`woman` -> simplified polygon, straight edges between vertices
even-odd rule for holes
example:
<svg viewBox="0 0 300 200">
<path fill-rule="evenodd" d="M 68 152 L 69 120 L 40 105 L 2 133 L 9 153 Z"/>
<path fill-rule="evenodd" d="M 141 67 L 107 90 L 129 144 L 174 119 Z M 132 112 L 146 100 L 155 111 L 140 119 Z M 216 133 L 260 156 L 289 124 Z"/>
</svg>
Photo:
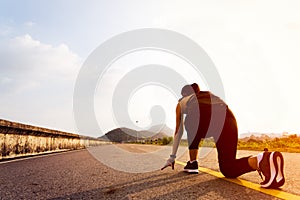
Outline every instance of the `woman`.
<svg viewBox="0 0 300 200">
<path fill-rule="evenodd" d="M 213 137 L 215 141 L 218 154 L 219 166 L 221 173 L 228 178 L 235 178 L 245 173 L 257 170 L 262 178 L 263 180 L 260 187 L 269 188 L 277 188 L 283 185 L 285 181 L 283 170 L 284 161 L 281 152 L 270 152 L 266 149 L 261 153 L 256 156 L 250 156 L 236 159 L 238 136 L 237 122 L 232 112 L 223 100 L 209 92 L 200 90 L 199 86 L 195 83 L 192 84 L 184 86 L 181 91 L 182 97 L 179 101 L 176 108 L 176 127 L 174 136 L 174 140 L 172 152 L 163 169 L 171 165 L 174 170 L 175 159 L 177 151 L 183 132 L 183 125 L 186 129 L 188 139 L 190 160 L 184 168 L 184 171 L 191 173 L 198 173 L 198 163 L 197 159 L 198 155 L 198 147 L 202 138 Z M 265 176 L 264 180 L 261 173 Z"/>
</svg>

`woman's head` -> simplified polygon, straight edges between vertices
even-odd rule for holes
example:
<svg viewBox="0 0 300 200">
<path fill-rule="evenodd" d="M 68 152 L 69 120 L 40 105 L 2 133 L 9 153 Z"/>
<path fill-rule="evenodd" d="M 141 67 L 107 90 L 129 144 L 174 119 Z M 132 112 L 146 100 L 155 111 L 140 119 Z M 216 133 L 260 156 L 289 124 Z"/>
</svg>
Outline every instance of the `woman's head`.
<svg viewBox="0 0 300 200">
<path fill-rule="evenodd" d="M 200 92 L 200 88 L 198 84 L 197 83 L 193 83 L 192 85 L 191 83 L 191 86 L 193 89 L 195 93 L 199 93 Z"/>
<path fill-rule="evenodd" d="M 200 89 L 197 83 L 194 83 L 190 85 L 186 85 L 182 88 L 181 93 L 181 95 L 184 97 L 188 96 L 194 93 L 199 93 L 200 91 Z"/>
</svg>

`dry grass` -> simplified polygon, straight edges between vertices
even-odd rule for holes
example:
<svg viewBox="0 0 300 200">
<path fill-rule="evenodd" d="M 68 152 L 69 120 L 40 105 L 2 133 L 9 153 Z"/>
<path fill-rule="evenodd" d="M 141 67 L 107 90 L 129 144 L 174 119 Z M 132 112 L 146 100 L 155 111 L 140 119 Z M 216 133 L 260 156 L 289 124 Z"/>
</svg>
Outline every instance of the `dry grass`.
<svg viewBox="0 0 300 200">
<path fill-rule="evenodd" d="M 238 143 L 238 149 L 243 150 L 254 150 L 263 151 L 265 147 L 266 148 L 270 151 L 290 152 L 295 153 L 300 153 L 300 138 L 296 135 L 291 135 L 291 136 L 283 138 L 275 138 L 271 140 L 266 140 L 264 141 L 251 139 L 246 142 L 240 140 Z"/>
</svg>

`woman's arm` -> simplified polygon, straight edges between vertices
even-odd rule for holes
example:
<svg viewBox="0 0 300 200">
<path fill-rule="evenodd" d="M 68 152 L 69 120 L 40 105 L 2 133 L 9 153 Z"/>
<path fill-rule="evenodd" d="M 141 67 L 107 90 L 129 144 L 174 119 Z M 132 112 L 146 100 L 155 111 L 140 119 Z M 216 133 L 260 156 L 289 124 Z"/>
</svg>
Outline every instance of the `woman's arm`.
<svg viewBox="0 0 300 200">
<path fill-rule="evenodd" d="M 178 102 L 176 109 L 176 126 L 174 136 L 174 141 L 172 151 L 172 153 L 166 163 L 161 169 L 162 170 L 169 166 L 172 166 L 172 169 L 174 169 L 174 167 L 176 155 L 178 148 L 183 132 L 183 114 L 182 114 L 180 105 Z"/>
<path fill-rule="evenodd" d="M 178 102 L 176 109 L 176 126 L 174 136 L 174 140 L 172 152 L 171 156 L 175 156 L 173 157 L 176 158 L 176 155 L 181 138 L 183 134 L 183 114 L 182 114 L 180 105 Z"/>
</svg>

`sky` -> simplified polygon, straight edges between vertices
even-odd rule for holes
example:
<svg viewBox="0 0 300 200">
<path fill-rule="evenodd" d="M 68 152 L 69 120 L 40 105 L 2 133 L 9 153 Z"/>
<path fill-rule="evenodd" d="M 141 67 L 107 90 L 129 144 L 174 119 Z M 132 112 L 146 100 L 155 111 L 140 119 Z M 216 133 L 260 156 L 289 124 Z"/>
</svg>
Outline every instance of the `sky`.
<svg viewBox="0 0 300 200">
<path fill-rule="evenodd" d="M 176 1 L 172 0 L 146 1 L 131 0 L 123 1 L 83 1 L 75 0 L 29 1 L 1 0 L 0 5 L 0 118 L 18 122 L 87 135 L 95 136 L 99 133 L 81 133 L 74 119 L 73 96 L 76 80 L 82 66 L 92 52 L 100 45 L 114 36 L 132 30 L 144 28 L 157 28 L 171 30 L 184 35 L 191 39 L 204 49 L 213 62 L 221 78 L 225 94 L 225 100 L 237 118 L 240 134 L 247 132 L 278 133 L 286 132 L 299 134 L 300 95 L 298 91 L 300 68 L 299 54 L 300 50 L 300 2 L 296 0 L 273 1 L 269 0 L 248 0 Z M 141 51 L 134 52 L 114 61 L 98 83 L 94 98 L 94 111 L 102 134 L 123 124 L 117 121 L 112 108 L 112 95 L 122 77 L 138 66 L 153 64 L 168 66 L 185 78 L 187 82 L 198 82 L 202 90 L 209 90 L 204 77 L 194 71 L 188 63 L 169 53 L 158 51 Z M 138 86 L 130 95 L 127 108 L 132 123 L 142 129 L 151 125 L 154 120 L 157 124 L 162 121 L 173 129 L 175 125 L 175 109 L 178 97 L 174 91 L 170 91 L 167 86 L 156 84 Z M 157 119 L 151 118 L 151 108 L 163 108 L 165 116 Z M 83 119 L 88 121 L 89 117 Z"/>
</svg>

